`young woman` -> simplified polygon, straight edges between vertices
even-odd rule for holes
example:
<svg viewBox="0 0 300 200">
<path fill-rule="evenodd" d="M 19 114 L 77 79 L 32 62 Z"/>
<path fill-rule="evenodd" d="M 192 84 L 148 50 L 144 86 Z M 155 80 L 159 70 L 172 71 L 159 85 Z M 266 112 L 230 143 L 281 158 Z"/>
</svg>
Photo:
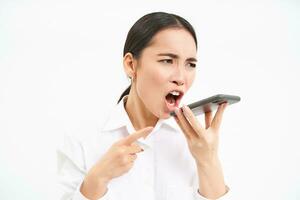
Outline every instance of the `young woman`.
<svg viewBox="0 0 300 200">
<path fill-rule="evenodd" d="M 88 138 L 78 140 L 68 137 L 63 148 L 59 150 L 59 166 L 58 170 L 60 179 L 61 199 L 120 200 L 148 199 L 153 200 L 195 200 L 228 198 L 228 189 L 225 184 L 221 166 L 218 156 L 219 130 L 223 113 L 226 106 L 225 104 L 220 105 L 214 117 L 211 113 L 205 113 L 205 127 L 201 124 L 186 105 L 179 108 L 180 101 L 192 85 L 196 72 L 197 39 L 193 27 L 182 17 L 172 14 L 160 12 L 156 12 L 145 15 L 134 24 L 128 33 L 124 49 L 123 61 L 125 73 L 131 78 L 131 84 L 122 95 L 118 103 L 101 131 Z M 175 111 L 176 117 L 170 117 L 170 111 Z"/>
</svg>

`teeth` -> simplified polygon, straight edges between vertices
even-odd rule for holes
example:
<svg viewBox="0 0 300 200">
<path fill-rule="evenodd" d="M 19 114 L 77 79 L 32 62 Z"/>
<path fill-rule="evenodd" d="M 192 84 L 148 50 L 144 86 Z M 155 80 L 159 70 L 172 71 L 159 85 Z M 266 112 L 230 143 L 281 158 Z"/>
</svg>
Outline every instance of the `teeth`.
<svg viewBox="0 0 300 200">
<path fill-rule="evenodd" d="M 175 96 L 179 96 L 181 94 L 177 91 L 174 91 L 170 92 L 170 93 Z"/>
</svg>

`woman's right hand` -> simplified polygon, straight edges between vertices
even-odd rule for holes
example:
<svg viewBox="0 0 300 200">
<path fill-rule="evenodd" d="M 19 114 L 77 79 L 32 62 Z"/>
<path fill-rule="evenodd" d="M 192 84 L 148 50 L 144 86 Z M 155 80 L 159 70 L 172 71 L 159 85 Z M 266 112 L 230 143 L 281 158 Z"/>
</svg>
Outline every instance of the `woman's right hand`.
<svg viewBox="0 0 300 200">
<path fill-rule="evenodd" d="M 107 189 L 107 185 L 112 178 L 118 177 L 129 171 L 132 167 L 137 156 L 136 154 L 144 150 L 135 143 L 139 138 L 144 137 L 144 138 L 152 131 L 153 127 L 147 127 L 136 132 L 114 143 L 98 162 L 90 169 L 81 186 L 80 192 L 86 197 L 90 199 L 98 199 L 106 193 Z"/>
</svg>

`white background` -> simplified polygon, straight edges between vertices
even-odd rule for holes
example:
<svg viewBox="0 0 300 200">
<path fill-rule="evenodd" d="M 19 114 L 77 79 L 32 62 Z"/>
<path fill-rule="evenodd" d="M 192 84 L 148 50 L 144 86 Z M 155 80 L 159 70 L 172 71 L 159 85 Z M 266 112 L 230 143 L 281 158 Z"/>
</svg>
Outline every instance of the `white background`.
<svg viewBox="0 0 300 200">
<path fill-rule="evenodd" d="M 81 1 L 51 0 L 47 1 L 29 0 L 25 1 L 9 0 L 1 0 L 0 5 L 0 175 L 0 199 L 54 199 L 56 160 L 55 148 L 61 142 L 63 133 L 90 133 L 96 130 L 107 113 L 116 103 L 119 96 L 129 83 L 122 68 L 122 51 L 128 30 L 138 18 L 149 12 L 158 11 L 172 12 L 181 15 L 193 24 L 198 35 L 199 44 L 197 78 L 191 90 L 184 100 L 186 103 L 218 93 L 236 94 L 241 96 L 241 102 L 228 108 L 223 121 L 220 153 L 227 182 L 235 199 L 288 199 L 293 200 L 300 199 L 300 156 L 299 105 L 300 29 L 300 4 L 298 0 L 274 1 L 160 1 L 156 0 L 148 1 Z"/>
</svg>

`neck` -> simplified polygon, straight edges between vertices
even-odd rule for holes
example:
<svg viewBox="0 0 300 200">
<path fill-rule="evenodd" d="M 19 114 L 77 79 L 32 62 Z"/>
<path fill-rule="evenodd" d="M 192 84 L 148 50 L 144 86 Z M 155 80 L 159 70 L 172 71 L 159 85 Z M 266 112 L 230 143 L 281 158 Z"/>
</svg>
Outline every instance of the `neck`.
<svg viewBox="0 0 300 200">
<path fill-rule="evenodd" d="M 139 130 L 146 127 L 150 126 L 154 127 L 158 120 L 158 118 L 154 115 L 146 108 L 144 104 L 138 96 L 134 87 L 134 85 L 132 85 L 125 105 L 125 109 L 135 130 Z"/>
</svg>

